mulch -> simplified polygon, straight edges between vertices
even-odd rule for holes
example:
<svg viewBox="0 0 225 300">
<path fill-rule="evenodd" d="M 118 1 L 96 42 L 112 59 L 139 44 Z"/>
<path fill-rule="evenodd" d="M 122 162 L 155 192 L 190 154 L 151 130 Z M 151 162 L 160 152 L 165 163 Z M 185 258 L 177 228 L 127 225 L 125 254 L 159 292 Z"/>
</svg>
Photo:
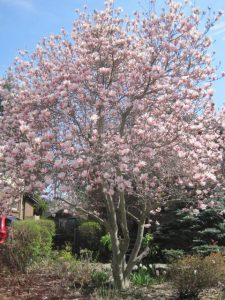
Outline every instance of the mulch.
<svg viewBox="0 0 225 300">
<path fill-rule="evenodd" d="M 0 272 L 0 300 L 73 300 L 89 300 L 94 298 L 90 296 L 86 296 L 82 295 L 81 292 L 73 287 L 68 286 L 65 281 L 55 275 L 50 273 L 48 274 L 41 272 L 30 273 L 26 274 L 20 273 L 11 274 Z M 136 299 L 153 300 L 173 300 L 177 299 L 177 293 L 169 283 L 159 284 L 148 288 L 139 288 L 131 289 L 126 293 L 120 295 L 119 300 L 123 299 L 130 300 Z M 220 296 L 221 292 L 220 289 L 211 289 L 203 292 L 200 298 L 202 300 L 225 300 L 225 296 Z"/>
</svg>

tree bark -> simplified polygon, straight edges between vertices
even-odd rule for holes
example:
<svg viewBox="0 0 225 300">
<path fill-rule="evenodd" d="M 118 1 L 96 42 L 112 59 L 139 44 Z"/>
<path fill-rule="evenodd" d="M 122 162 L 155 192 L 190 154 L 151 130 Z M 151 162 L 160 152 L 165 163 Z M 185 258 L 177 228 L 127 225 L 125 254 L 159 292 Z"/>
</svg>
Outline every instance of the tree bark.
<svg viewBox="0 0 225 300">
<path fill-rule="evenodd" d="M 115 287 L 120 290 L 123 290 L 129 287 L 129 277 L 132 271 L 133 266 L 143 258 L 148 253 L 148 249 L 139 254 L 143 237 L 144 231 L 144 227 L 146 216 L 146 208 L 143 212 L 138 222 L 138 230 L 136 239 L 135 244 L 130 257 L 127 264 L 126 260 L 127 250 L 128 250 L 130 241 L 128 224 L 127 223 L 127 216 L 125 196 L 123 193 L 120 193 L 119 198 L 119 212 L 118 216 L 113 199 L 108 195 L 105 196 L 105 200 L 107 209 L 108 219 L 108 227 L 111 238 L 112 246 L 112 270 L 114 282 Z M 119 224 L 121 227 L 121 235 L 119 232 Z"/>
</svg>

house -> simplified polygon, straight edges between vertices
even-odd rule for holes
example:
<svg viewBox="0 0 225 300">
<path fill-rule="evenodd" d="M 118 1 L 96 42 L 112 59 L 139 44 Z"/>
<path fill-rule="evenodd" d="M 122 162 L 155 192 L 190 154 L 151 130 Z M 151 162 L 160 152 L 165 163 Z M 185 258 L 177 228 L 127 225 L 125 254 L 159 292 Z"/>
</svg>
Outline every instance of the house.
<svg viewBox="0 0 225 300">
<path fill-rule="evenodd" d="M 10 214 L 18 218 L 19 219 L 25 219 L 34 217 L 34 212 L 35 204 L 37 204 L 37 202 L 34 197 L 30 194 L 27 194 L 27 193 L 22 196 L 20 201 L 14 204 L 11 210 L 11 212 Z"/>
<path fill-rule="evenodd" d="M 34 217 L 34 212 L 35 204 L 38 204 L 37 200 L 36 200 L 32 194 L 28 193 L 24 193 L 14 199 L 14 201 L 11 205 L 11 209 L 7 210 L 7 214 L 14 216 L 17 218 L 22 220 L 25 219 Z M 9 178 L 6 178 L 1 172 L 0 174 L 0 186 L 1 187 L 5 185 L 14 187 L 13 181 Z M 0 188 L 0 201 L 5 198 L 4 192 L 2 192 Z M 0 208 L 0 214 L 5 213 L 3 209 L 2 211 L 0 206 Z M 0 158 L 1 156 L 1 150 L 0 152 Z"/>
</svg>

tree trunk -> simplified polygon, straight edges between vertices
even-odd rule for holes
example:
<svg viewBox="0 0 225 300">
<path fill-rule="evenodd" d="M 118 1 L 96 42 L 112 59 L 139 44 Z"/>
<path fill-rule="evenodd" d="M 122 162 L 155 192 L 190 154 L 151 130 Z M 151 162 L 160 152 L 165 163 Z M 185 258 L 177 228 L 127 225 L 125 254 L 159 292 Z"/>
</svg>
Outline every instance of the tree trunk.
<svg viewBox="0 0 225 300">
<path fill-rule="evenodd" d="M 127 214 L 124 194 L 120 192 L 119 204 L 118 206 L 119 210 L 118 217 L 115 207 L 114 202 L 111 196 L 107 195 L 105 197 L 107 212 L 107 228 L 109 232 L 111 237 L 112 247 L 112 270 L 114 282 L 115 287 L 120 290 L 123 290 L 129 287 L 129 277 L 132 271 L 133 266 L 137 263 L 141 261 L 144 256 L 148 254 L 147 249 L 140 254 L 139 252 L 141 247 L 143 236 L 147 209 L 145 208 L 142 213 L 139 219 L 137 219 L 138 225 L 137 237 L 128 262 L 126 260 L 127 251 L 129 247 L 130 239 L 128 226 L 127 221 Z M 121 233 L 119 233 L 119 225 L 121 229 Z"/>
<path fill-rule="evenodd" d="M 114 258 L 116 257 L 113 257 L 112 266 L 112 270 L 114 282 L 115 287 L 120 290 L 124 290 L 128 288 L 129 286 L 129 278 L 125 278 L 124 275 L 123 267 L 122 262 L 116 261 L 118 260 Z"/>
</svg>

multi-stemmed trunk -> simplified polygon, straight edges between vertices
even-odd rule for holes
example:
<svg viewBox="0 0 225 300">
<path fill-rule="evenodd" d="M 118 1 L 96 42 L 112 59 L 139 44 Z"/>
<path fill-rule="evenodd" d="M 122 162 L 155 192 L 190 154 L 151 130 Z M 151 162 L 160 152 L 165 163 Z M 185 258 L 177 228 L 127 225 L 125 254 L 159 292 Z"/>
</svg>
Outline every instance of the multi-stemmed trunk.
<svg viewBox="0 0 225 300">
<path fill-rule="evenodd" d="M 126 210 L 125 196 L 122 191 L 119 195 L 119 203 L 116 210 L 113 198 L 107 195 L 105 198 L 107 211 L 107 219 L 106 226 L 110 234 L 112 243 L 112 270 L 114 282 L 115 287 L 119 289 L 126 289 L 129 285 L 129 277 L 135 264 L 142 260 L 143 257 L 147 255 L 149 249 L 147 248 L 140 253 L 141 246 L 144 232 L 144 227 L 147 214 L 147 207 L 145 206 L 141 214 L 138 218 L 131 213 Z M 127 261 L 127 252 L 129 248 L 130 241 L 130 237 L 127 219 L 128 214 L 136 221 L 138 226 L 136 238 L 134 246 L 129 256 L 129 258 Z"/>
<path fill-rule="evenodd" d="M 107 213 L 107 217 L 105 220 L 101 218 L 94 213 L 76 205 L 74 205 L 64 199 L 67 204 L 77 207 L 75 208 L 88 216 L 93 218 L 104 226 L 109 233 L 111 238 L 112 246 L 112 270 L 114 285 L 117 289 L 121 290 L 126 289 L 129 285 L 129 278 L 132 271 L 133 267 L 143 259 L 149 252 L 149 248 L 147 247 L 142 251 L 140 252 L 143 238 L 146 219 L 148 217 L 149 209 L 149 203 L 146 199 L 142 199 L 142 209 L 137 216 L 126 209 L 125 193 L 121 192 L 119 195 L 119 201 L 115 201 L 111 196 L 107 195 L 104 196 L 104 200 Z M 128 226 L 127 218 L 128 216 L 134 220 L 137 224 L 137 229 L 135 242 L 131 252 L 129 250 L 129 259 L 127 259 L 130 242 L 130 234 Z M 115 202 L 117 203 L 115 206 Z"/>
</svg>

